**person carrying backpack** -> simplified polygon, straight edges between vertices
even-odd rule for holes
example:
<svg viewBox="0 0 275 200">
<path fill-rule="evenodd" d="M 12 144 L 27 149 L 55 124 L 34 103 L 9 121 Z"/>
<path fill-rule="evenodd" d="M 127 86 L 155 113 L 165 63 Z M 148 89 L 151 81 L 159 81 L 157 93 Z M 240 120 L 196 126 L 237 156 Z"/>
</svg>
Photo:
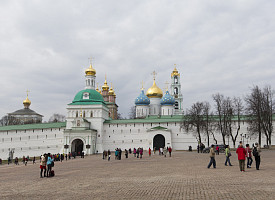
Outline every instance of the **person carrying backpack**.
<svg viewBox="0 0 275 200">
<path fill-rule="evenodd" d="M 259 143 L 255 143 L 255 147 L 253 149 L 253 155 L 255 158 L 256 165 L 256 169 L 259 170 L 260 164 L 260 154 L 261 150 L 258 144 Z"/>
</svg>

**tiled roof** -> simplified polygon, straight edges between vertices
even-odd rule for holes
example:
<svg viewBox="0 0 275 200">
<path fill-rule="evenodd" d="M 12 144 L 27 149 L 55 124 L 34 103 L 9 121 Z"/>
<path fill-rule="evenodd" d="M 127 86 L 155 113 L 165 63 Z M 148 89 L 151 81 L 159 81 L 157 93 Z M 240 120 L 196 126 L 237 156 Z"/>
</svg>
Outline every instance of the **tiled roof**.
<svg viewBox="0 0 275 200">
<path fill-rule="evenodd" d="M 66 126 L 66 122 L 58 122 L 54 123 L 40 123 L 32 124 L 18 125 L 2 126 L 0 126 L 0 131 L 4 131 L 17 130 L 24 130 L 35 129 L 39 129 L 56 128 L 65 128 Z"/>
</svg>

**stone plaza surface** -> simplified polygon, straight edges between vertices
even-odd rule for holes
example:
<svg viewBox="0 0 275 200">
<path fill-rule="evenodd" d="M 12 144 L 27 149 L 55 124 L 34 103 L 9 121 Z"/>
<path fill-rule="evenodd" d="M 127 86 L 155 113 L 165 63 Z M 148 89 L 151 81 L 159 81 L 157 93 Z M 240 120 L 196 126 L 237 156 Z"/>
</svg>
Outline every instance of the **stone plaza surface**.
<svg viewBox="0 0 275 200">
<path fill-rule="evenodd" d="M 255 162 L 253 162 L 251 169 L 247 169 L 244 173 L 240 172 L 236 154 L 232 152 L 233 156 L 231 157 L 232 167 L 224 165 L 225 158 L 224 154 L 216 155 L 217 169 L 207 169 L 209 158 L 209 154 L 199 154 L 195 152 L 173 152 L 171 158 L 157 155 L 148 156 L 147 151 L 142 159 L 134 158 L 132 153 L 127 160 L 123 155 L 122 160 L 114 160 L 114 153 L 112 153 L 111 161 L 103 160 L 101 155 L 95 155 L 62 162 L 56 162 L 54 169 L 57 176 L 49 178 L 39 178 L 39 164 L 33 164 L 29 162 L 25 167 L 21 162 L 19 166 L 11 165 L 6 165 L 0 166 L 0 199 L 151 199 L 256 199 L 275 199 L 275 151 L 262 151 L 260 171 L 255 169 Z"/>
</svg>

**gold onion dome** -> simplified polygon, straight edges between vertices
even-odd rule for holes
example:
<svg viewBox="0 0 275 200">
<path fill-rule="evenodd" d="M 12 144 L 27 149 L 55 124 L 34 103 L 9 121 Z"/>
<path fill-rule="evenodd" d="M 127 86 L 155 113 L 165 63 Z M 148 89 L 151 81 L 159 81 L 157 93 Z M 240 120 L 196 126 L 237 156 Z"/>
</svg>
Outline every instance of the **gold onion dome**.
<svg viewBox="0 0 275 200">
<path fill-rule="evenodd" d="M 98 87 L 98 83 L 97 86 L 96 91 L 99 92 L 100 92 Z"/>
<path fill-rule="evenodd" d="M 177 68 L 176 70 L 176 66 L 171 74 L 171 77 L 175 76 L 179 76 L 180 74 L 179 75 Z"/>
<path fill-rule="evenodd" d="M 23 102 L 23 106 L 24 104 L 25 108 L 28 108 L 30 106 L 31 102 L 28 98 L 28 95 L 24 101 Z"/>
<path fill-rule="evenodd" d="M 155 80 L 154 81 L 152 87 L 149 88 L 146 93 L 146 96 L 150 98 L 161 98 L 163 95 L 163 93 L 161 89 L 156 85 Z"/>
<path fill-rule="evenodd" d="M 94 70 L 91 63 L 89 68 L 85 70 L 85 74 L 88 75 L 90 75 L 95 76 L 96 72 L 95 68 Z"/>
<path fill-rule="evenodd" d="M 109 86 L 107 85 L 107 81 L 105 77 L 105 81 L 103 86 L 102 87 L 103 92 L 104 91 L 108 91 L 109 90 Z"/>
<path fill-rule="evenodd" d="M 108 93 L 110 95 L 115 95 L 114 91 L 112 87 L 112 84 Z"/>
</svg>

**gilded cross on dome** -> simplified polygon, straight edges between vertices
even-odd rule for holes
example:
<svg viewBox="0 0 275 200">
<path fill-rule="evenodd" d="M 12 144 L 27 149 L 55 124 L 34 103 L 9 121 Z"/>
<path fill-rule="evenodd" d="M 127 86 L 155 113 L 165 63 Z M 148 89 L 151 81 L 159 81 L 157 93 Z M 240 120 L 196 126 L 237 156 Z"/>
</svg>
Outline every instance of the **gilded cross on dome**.
<svg viewBox="0 0 275 200">
<path fill-rule="evenodd" d="M 144 90 L 144 86 L 143 88 L 144 83 L 142 79 L 141 85 L 142 83 L 142 87 L 141 90 Z"/>
<path fill-rule="evenodd" d="M 90 63 L 91 66 L 92 64 L 92 59 L 94 58 L 91 57 L 89 58 L 88 59 Z"/>
<path fill-rule="evenodd" d="M 168 91 L 168 87 L 169 85 L 168 81 L 165 82 L 166 88 L 165 86 L 166 91 Z"/>
<path fill-rule="evenodd" d="M 153 78 L 155 80 L 157 73 L 158 72 L 154 71 L 152 72 Z"/>
<path fill-rule="evenodd" d="M 30 91 L 28 90 L 26 90 L 27 96 L 27 98 Z"/>
</svg>

